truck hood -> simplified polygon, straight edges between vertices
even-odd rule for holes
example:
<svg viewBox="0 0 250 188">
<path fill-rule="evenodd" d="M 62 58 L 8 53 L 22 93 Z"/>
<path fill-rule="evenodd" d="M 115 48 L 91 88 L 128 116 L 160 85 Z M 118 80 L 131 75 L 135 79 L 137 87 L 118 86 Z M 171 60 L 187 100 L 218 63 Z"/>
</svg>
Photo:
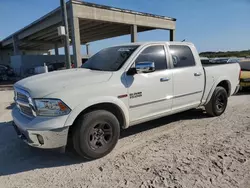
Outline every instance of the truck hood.
<svg viewBox="0 0 250 188">
<path fill-rule="evenodd" d="M 28 91 L 32 98 L 41 98 L 47 95 L 57 92 L 61 90 L 69 89 L 73 87 L 76 87 L 108 81 L 112 74 L 111 72 L 97 71 L 86 69 L 78 68 L 80 69 L 74 69 L 58 71 L 51 72 L 38 75 L 29 77 L 22 80 L 21 80 L 14 85 L 14 87 Z"/>
</svg>

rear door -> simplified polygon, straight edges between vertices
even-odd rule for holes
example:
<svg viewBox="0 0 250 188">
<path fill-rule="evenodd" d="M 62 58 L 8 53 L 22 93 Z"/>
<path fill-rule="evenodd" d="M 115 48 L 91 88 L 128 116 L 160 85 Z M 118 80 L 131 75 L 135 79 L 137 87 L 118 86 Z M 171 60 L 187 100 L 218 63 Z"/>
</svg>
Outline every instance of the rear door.
<svg viewBox="0 0 250 188">
<path fill-rule="evenodd" d="M 173 83 L 173 110 L 183 109 L 197 106 L 200 104 L 203 93 L 205 80 L 204 79 L 204 73 L 203 68 L 200 64 L 196 64 L 196 62 L 191 49 L 189 46 L 181 45 L 170 45 L 169 47 L 170 53 L 172 57 Z"/>
<path fill-rule="evenodd" d="M 172 86 L 172 72 L 169 68 L 166 54 L 166 49 L 164 45 L 157 44 L 145 47 L 141 50 L 139 54 L 135 59 L 133 66 L 137 63 L 142 62 L 154 62 L 155 66 L 155 72 L 147 73 L 143 73 L 132 75 L 126 75 L 126 79 L 128 86 L 129 98 L 130 117 L 131 123 L 150 117 L 155 116 L 171 111 L 172 103 L 172 99 L 171 97 L 173 93 Z"/>
</svg>

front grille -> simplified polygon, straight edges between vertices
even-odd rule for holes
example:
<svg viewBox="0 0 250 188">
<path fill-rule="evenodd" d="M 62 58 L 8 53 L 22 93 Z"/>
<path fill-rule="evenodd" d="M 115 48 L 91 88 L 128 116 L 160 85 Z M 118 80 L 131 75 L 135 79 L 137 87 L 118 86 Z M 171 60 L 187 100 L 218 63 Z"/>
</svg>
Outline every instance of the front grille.
<svg viewBox="0 0 250 188">
<path fill-rule="evenodd" d="M 33 115 L 32 111 L 30 107 L 24 106 L 19 104 L 20 109 L 23 114 L 24 112 L 24 114 L 29 116 L 33 116 Z"/>
<path fill-rule="evenodd" d="M 25 95 L 19 92 L 17 92 L 16 96 L 17 94 L 17 100 L 24 101 L 22 102 L 27 102 L 28 104 L 29 100 L 28 102 L 28 97 Z"/>
<path fill-rule="evenodd" d="M 32 108 L 33 104 L 31 100 L 31 103 L 29 99 L 30 98 L 29 93 L 23 90 L 16 88 L 15 89 L 15 99 L 18 107 L 21 113 L 29 117 L 34 117 L 34 114 Z"/>
</svg>

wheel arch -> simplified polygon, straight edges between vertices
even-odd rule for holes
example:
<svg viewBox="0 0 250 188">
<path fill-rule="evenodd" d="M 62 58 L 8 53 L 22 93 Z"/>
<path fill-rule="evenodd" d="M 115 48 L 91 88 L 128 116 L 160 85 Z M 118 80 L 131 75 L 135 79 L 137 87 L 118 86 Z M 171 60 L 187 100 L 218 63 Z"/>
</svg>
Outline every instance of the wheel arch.
<svg viewBox="0 0 250 188">
<path fill-rule="evenodd" d="M 228 98 L 231 94 L 231 84 L 228 80 L 224 80 L 222 81 L 218 84 L 217 85 L 216 87 L 220 86 L 224 88 L 227 92 Z"/>
<path fill-rule="evenodd" d="M 213 86 L 210 91 L 205 104 L 207 104 L 210 100 L 213 94 L 216 87 L 220 86 L 224 88 L 225 88 L 226 92 L 227 90 L 228 97 L 231 96 L 231 84 L 229 80 L 225 78 L 222 78 L 220 79 L 216 82 L 213 84 Z"/>
<path fill-rule="evenodd" d="M 93 101 L 87 103 L 78 105 L 77 107 L 73 109 L 66 121 L 65 126 L 70 126 L 74 125 L 74 123 L 82 114 L 95 110 L 106 110 L 114 114 L 118 119 L 122 128 L 126 129 L 129 125 L 129 114 L 128 110 L 126 106 L 121 100 L 117 99 L 109 98 L 109 101 L 107 98 L 102 100 L 98 99 L 92 100 Z"/>
</svg>

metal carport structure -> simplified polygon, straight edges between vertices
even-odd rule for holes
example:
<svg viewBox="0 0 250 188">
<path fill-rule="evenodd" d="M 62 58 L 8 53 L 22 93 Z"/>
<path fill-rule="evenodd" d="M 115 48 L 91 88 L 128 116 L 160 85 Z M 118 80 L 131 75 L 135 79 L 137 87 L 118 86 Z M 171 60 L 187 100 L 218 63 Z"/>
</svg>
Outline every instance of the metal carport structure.
<svg viewBox="0 0 250 188">
<path fill-rule="evenodd" d="M 81 45 L 98 40 L 124 35 L 131 34 L 131 42 L 135 42 L 137 37 L 137 32 L 141 32 L 150 30 L 159 29 L 170 30 L 170 41 L 173 41 L 175 37 L 176 19 L 168 17 L 139 12 L 123 9 L 106 6 L 74 0 L 67 2 L 67 10 L 69 25 L 69 34 L 73 51 L 73 61 L 77 63 L 77 67 L 81 65 Z M 25 50 L 46 50 L 55 49 L 55 53 L 58 54 L 58 48 L 63 47 L 62 38 L 58 34 L 57 27 L 61 25 L 62 22 L 60 6 L 54 10 L 27 26 L 1 41 L 1 48 L 13 48 L 14 52 L 14 55 L 19 55 L 20 49 Z"/>
</svg>

